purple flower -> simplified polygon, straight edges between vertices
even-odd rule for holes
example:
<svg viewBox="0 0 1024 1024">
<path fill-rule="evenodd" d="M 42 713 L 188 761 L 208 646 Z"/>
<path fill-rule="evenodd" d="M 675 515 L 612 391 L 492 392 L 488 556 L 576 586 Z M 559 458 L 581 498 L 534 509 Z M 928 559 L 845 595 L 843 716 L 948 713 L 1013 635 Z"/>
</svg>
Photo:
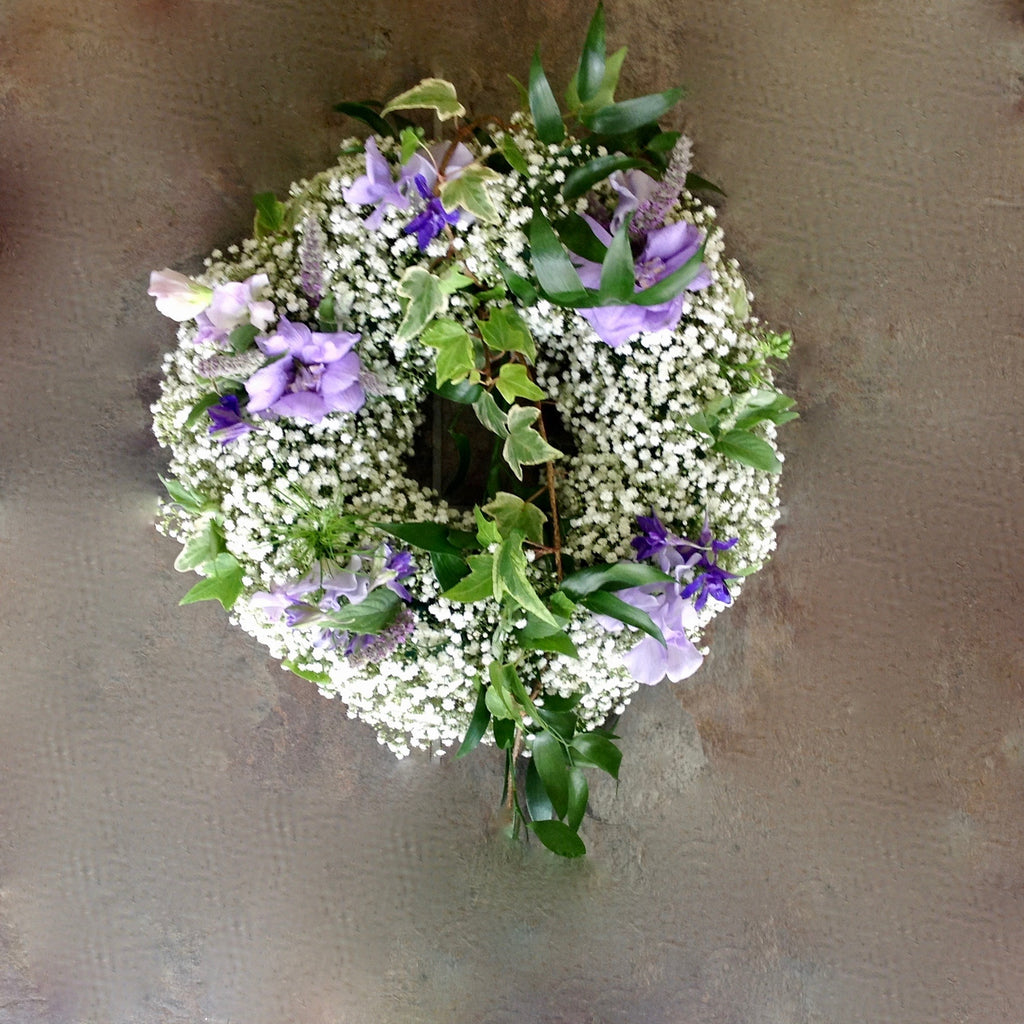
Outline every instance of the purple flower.
<svg viewBox="0 0 1024 1024">
<path fill-rule="evenodd" d="M 254 429 L 252 425 L 242 418 L 238 397 L 234 394 L 228 394 L 221 397 L 220 401 L 207 409 L 209 415 L 212 422 L 208 432 L 223 445 L 235 440 Z"/>
<path fill-rule="evenodd" d="M 713 280 L 707 268 L 703 267 L 680 295 L 666 302 L 650 306 L 618 305 L 587 308 L 579 310 L 601 339 L 612 348 L 617 348 L 637 333 L 673 329 L 679 322 L 687 301 L 686 291 L 696 291 L 709 286 Z M 647 232 L 642 250 L 635 260 L 636 280 L 635 291 L 645 289 L 671 275 L 698 252 L 704 234 L 689 222 L 679 222 Z M 599 288 L 602 268 L 600 264 L 574 254 L 573 261 L 577 266 L 581 281 L 587 288 Z M 611 245 L 612 235 L 589 215 L 583 215 L 597 238 L 606 246 Z"/>
<path fill-rule="evenodd" d="M 390 578 L 385 581 L 385 585 L 406 602 L 411 602 L 412 596 L 406 587 L 398 581 L 415 574 L 416 569 L 411 552 L 407 550 L 394 551 L 386 542 L 384 547 L 387 557 L 384 566 L 384 571 L 390 574 Z"/>
<path fill-rule="evenodd" d="M 208 287 L 197 283 L 177 272 L 166 269 L 151 272 L 148 294 L 156 299 L 157 309 L 164 315 L 180 323 L 194 318 L 210 305 L 214 290 Z"/>
<path fill-rule="evenodd" d="M 445 211 L 440 199 L 432 193 L 423 174 L 417 174 L 414 179 L 416 187 L 422 197 L 428 201 L 426 206 L 404 229 L 405 234 L 415 234 L 420 252 L 425 251 L 430 242 L 442 232 L 446 226 L 456 224 L 459 219 L 459 211 Z"/>
<path fill-rule="evenodd" d="M 433 183 L 436 178 L 436 171 L 428 160 L 419 154 L 414 154 L 407 164 L 402 167 L 397 182 L 392 177 L 391 165 L 381 153 L 374 137 L 370 136 L 366 139 L 365 149 L 367 174 L 359 178 L 343 191 L 344 200 L 351 205 L 374 205 L 375 209 L 364 221 L 365 226 L 373 231 L 380 227 L 387 206 L 393 206 L 401 210 L 408 210 L 410 206 L 408 189 L 415 176 L 421 173 Z"/>
<path fill-rule="evenodd" d="M 723 541 L 714 539 L 706 518 L 697 544 L 684 539 L 676 546 L 681 556 L 688 559 L 696 575 L 681 593 L 684 598 L 696 596 L 695 607 L 698 612 L 705 607 L 708 597 L 712 597 L 726 605 L 732 604 L 732 597 L 728 589 L 728 580 L 738 578 L 737 574 L 730 573 L 717 565 L 717 556 L 719 552 L 731 549 L 738 541 L 738 537 Z"/>
<path fill-rule="evenodd" d="M 358 355 L 352 349 L 360 334 L 341 332 L 323 334 L 313 332 L 305 324 L 294 324 L 282 317 L 275 334 L 256 340 L 260 350 L 278 358 L 252 375 L 245 384 L 249 397 L 248 412 L 282 416 L 304 422 L 318 423 L 328 414 L 339 411 L 354 413 L 365 404 L 365 393 L 360 383 L 361 364 Z"/>
<path fill-rule="evenodd" d="M 649 517 L 638 516 L 637 521 L 641 533 L 631 541 L 638 560 L 647 560 L 661 553 L 667 547 L 669 535 L 667 529 L 657 516 L 653 514 Z"/>
</svg>

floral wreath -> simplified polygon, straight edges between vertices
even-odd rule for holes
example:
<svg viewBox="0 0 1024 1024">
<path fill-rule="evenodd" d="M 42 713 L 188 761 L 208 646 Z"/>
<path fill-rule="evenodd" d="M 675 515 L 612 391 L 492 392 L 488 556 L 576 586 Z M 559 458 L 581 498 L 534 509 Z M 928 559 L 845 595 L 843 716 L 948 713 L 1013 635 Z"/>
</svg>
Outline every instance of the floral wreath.
<svg viewBox="0 0 1024 1024">
<path fill-rule="evenodd" d="M 614 96 L 625 50 L 607 56 L 603 10 L 598 6 L 561 113 L 537 54 L 524 92 L 528 113 L 468 123 L 451 83 L 429 78 L 385 105 L 340 103 L 337 109 L 370 125 L 373 135 L 343 143 L 338 164 L 291 188 L 287 201 L 257 195 L 254 237 L 211 256 L 196 279 L 168 270 L 153 272 L 149 290 L 161 312 L 179 322 L 178 346 L 165 360 L 161 396 L 153 407 L 155 436 L 172 454 L 159 528 L 185 545 L 174 567 L 202 576 L 181 603 L 215 599 L 286 667 L 342 702 L 400 757 L 417 748 L 463 755 L 482 742 L 506 752 L 506 796 L 516 833 L 524 822 L 543 844 L 564 857 L 582 854 L 590 766 L 617 776 L 622 753 L 604 722 L 622 712 L 639 685 L 688 678 L 702 663 L 701 632 L 772 552 L 778 505 L 776 427 L 797 415 L 774 385 L 768 360 L 787 356 L 790 338 L 763 329 L 749 313 L 750 295 L 735 261 L 726 258 L 714 210 L 693 194 L 717 189 L 690 171 L 691 141 L 656 124 L 681 96 L 676 89 L 617 103 Z M 447 483 L 423 478 L 427 435 L 450 446 L 459 467 Z M 430 110 L 449 131 L 438 141 L 404 117 L 411 110 Z M 489 451 L 474 468 L 471 426 Z M 476 485 L 476 500 L 448 500 Z"/>
</svg>

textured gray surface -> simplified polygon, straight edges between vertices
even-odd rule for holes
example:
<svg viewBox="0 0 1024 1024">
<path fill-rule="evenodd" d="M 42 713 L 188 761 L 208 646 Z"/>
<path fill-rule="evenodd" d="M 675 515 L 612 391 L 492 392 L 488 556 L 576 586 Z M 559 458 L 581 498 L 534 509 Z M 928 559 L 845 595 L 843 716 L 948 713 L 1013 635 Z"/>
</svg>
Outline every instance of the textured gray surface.
<svg viewBox="0 0 1024 1024">
<path fill-rule="evenodd" d="M 245 233 L 252 196 L 325 166 L 345 128 L 328 109 L 338 99 L 389 94 L 431 72 L 453 78 L 477 111 L 509 109 L 505 70 L 523 73 L 536 40 L 562 80 L 589 18 L 589 4 L 511 0 L 343 4 L 320 0 L 0 0 L 0 425 L 0 655 L 0 1024 L 546 1022 L 1020 1024 L 1024 1015 L 1024 727 L 1020 601 L 1022 576 L 1021 261 L 1024 214 L 1024 11 L 1009 0 L 770 0 L 608 1 L 612 44 L 630 44 L 630 91 L 690 86 L 682 117 L 696 138 L 698 167 L 730 192 L 721 218 L 769 322 L 793 328 L 799 342 L 787 379 L 805 415 L 786 430 L 785 518 L 776 560 L 717 625 L 710 662 L 688 685 L 644 691 L 624 717 L 624 784 L 596 792 L 586 863 L 560 863 L 537 849 L 508 848 L 492 834 L 497 765 L 485 755 L 459 763 L 395 762 L 363 727 L 280 671 L 212 606 L 174 607 L 187 581 L 171 570 L 176 547 L 150 528 L 162 459 L 147 431 L 159 362 L 174 333 L 144 295 L 150 268 L 195 266 L 202 254 Z"/>
</svg>

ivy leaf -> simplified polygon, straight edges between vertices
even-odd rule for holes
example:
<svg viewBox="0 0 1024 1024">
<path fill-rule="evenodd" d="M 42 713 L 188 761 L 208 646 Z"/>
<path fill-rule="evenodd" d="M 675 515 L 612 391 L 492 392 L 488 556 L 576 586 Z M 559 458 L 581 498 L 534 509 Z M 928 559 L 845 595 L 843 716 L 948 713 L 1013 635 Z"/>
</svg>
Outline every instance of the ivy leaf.
<svg viewBox="0 0 1024 1024">
<path fill-rule="evenodd" d="M 447 295 L 452 294 L 474 283 L 472 278 L 460 272 L 457 267 L 453 265 L 448 268 L 439 280 L 442 292 Z"/>
<path fill-rule="evenodd" d="M 325 613 L 320 621 L 334 628 L 361 634 L 377 635 L 394 621 L 403 605 L 402 599 L 388 587 L 378 587 L 370 592 L 361 602 L 354 604 L 344 604 L 338 610 Z"/>
<path fill-rule="evenodd" d="M 655 566 L 638 562 L 625 561 L 581 569 L 565 577 L 560 586 L 560 590 L 576 601 L 593 591 L 625 589 L 631 587 L 672 581 L 673 578 Z"/>
<path fill-rule="evenodd" d="M 465 329 L 454 320 L 444 318 L 431 322 L 423 331 L 421 337 L 422 343 L 438 350 L 436 358 L 436 379 L 438 388 L 445 383 L 462 381 L 474 372 L 476 368 L 473 340 Z"/>
<path fill-rule="evenodd" d="M 583 597 L 580 603 L 589 610 L 598 614 L 607 615 L 641 630 L 656 639 L 663 646 L 667 646 L 663 634 L 648 613 L 628 603 L 610 591 L 596 591 Z"/>
<path fill-rule="evenodd" d="M 556 814 L 560 818 L 565 816 L 568 805 L 568 764 L 562 745 L 555 736 L 547 732 L 539 732 L 531 735 L 530 749 L 540 777 Z"/>
<path fill-rule="evenodd" d="M 565 132 L 561 113 L 541 63 L 539 46 L 533 56 L 529 76 L 529 104 L 539 140 L 546 144 L 557 144 L 563 141 Z"/>
<path fill-rule="evenodd" d="M 606 56 L 605 23 L 603 4 L 599 2 L 590 23 L 575 78 L 577 95 L 581 101 L 585 102 L 592 99 L 598 92 L 603 82 Z"/>
<path fill-rule="evenodd" d="M 516 397 L 521 397 L 531 401 L 539 401 L 544 399 L 548 396 L 538 385 L 529 378 L 527 368 L 521 363 L 506 363 L 501 366 L 496 382 L 496 387 L 507 402 L 511 405 L 515 402 Z"/>
<path fill-rule="evenodd" d="M 543 525 L 547 518 L 546 514 L 535 505 L 513 494 L 506 492 L 498 492 L 488 504 L 483 506 L 483 511 L 494 519 L 502 536 L 509 536 L 513 530 L 521 530 L 527 538 L 537 544 L 544 544 Z"/>
<path fill-rule="evenodd" d="M 501 534 L 497 523 L 486 518 L 479 507 L 474 507 L 474 516 L 477 526 L 476 539 L 480 545 L 486 548 L 501 541 Z"/>
<path fill-rule="evenodd" d="M 438 278 L 420 267 L 410 267 L 404 273 L 397 286 L 398 293 L 410 300 L 403 319 L 393 341 L 399 342 L 413 340 L 446 304 L 446 299 Z"/>
<path fill-rule="evenodd" d="M 189 538 L 174 563 L 174 568 L 180 572 L 186 572 L 194 570 L 208 562 L 212 562 L 224 549 L 223 538 L 214 521 L 210 518 L 204 525 L 203 530 Z"/>
<path fill-rule="evenodd" d="M 255 237 L 259 239 L 276 235 L 284 231 L 286 226 L 288 209 L 287 205 L 278 201 L 273 192 L 266 192 L 255 195 L 253 199 L 256 210 L 253 229 Z"/>
<path fill-rule="evenodd" d="M 503 447 L 503 457 L 518 478 L 522 480 L 522 465 L 533 465 L 555 460 L 562 457 L 562 453 L 547 442 L 532 425 L 539 418 L 540 410 L 535 407 L 515 405 L 507 413 L 508 436 Z"/>
<path fill-rule="evenodd" d="M 509 305 L 491 309 L 488 319 L 476 321 L 486 344 L 491 351 L 498 353 L 511 351 L 524 354 L 531 363 L 536 360 L 536 346 L 529 329 L 515 308 Z"/>
<path fill-rule="evenodd" d="M 475 708 L 465 735 L 454 757 L 459 758 L 471 752 L 480 742 L 491 720 L 491 715 L 486 703 L 486 687 L 480 684 L 478 690 Z"/>
<path fill-rule="evenodd" d="M 179 605 L 185 605 L 205 600 L 218 600 L 226 611 L 230 609 L 242 592 L 242 569 L 237 559 L 230 552 L 222 551 L 210 562 L 205 563 L 203 569 L 207 575 L 188 591 L 184 597 L 179 601 Z"/>
<path fill-rule="evenodd" d="M 173 478 L 167 479 L 159 477 L 172 500 L 179 505 L 188 510 L 196 512 L 201 510 L 205 502 L 202 497 Z"/>
<path fill-rule="evenodd" d="M 782 465 L 775 451 L 767 441 L 747 431 L 741 430 L 731 430 L 717 438 L 711 449 L 736 461 L 762 471 L 775 474 L 781 471 Z"/>
<path fill-rule="evenodd" d="M 535 211 L 530 224 L 530 241 L 531 259 L 537 280 L 546 297 L 555 304 L 579 308 L 591 305 L 591 298 L 569 257 L 548 221 L 539 211 Z"/>
<path fill-rule="evenodd" d="M 571 744 L 574 760 L 580 760 L 600 768 L 617 780 L 619 768 L 622 758 L 622 753 L 612 740 L 602 735 L 593 732 L 579 734 L 572 739 Z"/>
<path fill-rule="evenodd" d="M 363 122 L 369 126 L 373 132 L 386 137 L 394 137 L 396 133 L 395 129 L 390 123 L 383 119 L 377 111 L 367 103 L 347 102 L 342 102 L 334 105 L 333 110 Z"/>
<path fill-rule="evenodd" d="M 472 164 L 462 170 L 458 177 L 445 180 L 440 189 L 440 198 L 445 209 L 450 210 L 461 207 L 482 221 L 489 223 L 498 223 L 500 218 L 486 187 L 488 183 L 500 180 L 502 176 L 490 168 L 477 164 Z"/>
<path fill-rule="evenodd" d="M 382 111 L 383 116 L 397 110 L 420 109 L 429 109 L 434 110 L 439 120 L 444 121 L 457 116 L 465 116 L 466 110 L 458 100 L 454 85 L 446 80 L 434 78 L 425 78 L 415 86 L 391 100 Z"/>
<path fill-rule="evenodd" d="M 473 403 L 473 409 L 478 419 L 484 427 L 500 437 L 508 437 L 507 415 L 498 406 L 496 401 L 490 393 L 484 390 Z"/>
<path fill-rule="evenodd" d="M 608 135 L 618 135 L 627 133 L 648 124 L 654 123 L 682 98 L 684 91 L 676 87 L 660 93 L 648 95 L 605 106 L 591 113 L 584 112 L 581 119 L 585 125 L 597 134 Z"/>
<path fill-rule="evenodd" d="M 420 146 L 423 133 L 422 129 L 407 126 L 402 129 L 400 135 L 400 161 L 402 165 L 405 165 L 417 151 Z"/>
<path fill-rule="evenodd" d="M 450 600 L 465 603 L 473 603 L 494 596 L 493 573 L 494 556 L 490 554 L 469 555 L 467 560 L 471 572 L 452 587 L 443 592 L 442 596 Z"/>
<path fill-rule="evenodd" d="M 569 768 L 568 781 L 568 803 L 566 821 L 569 828 L 574 831 L 578 830 L 586 812 L 589 795 L 589 786 L 585 773 L 575 765 Z"/>
<path fill-rule="evenodd" d="M 582 856 L 586 853 L 585 844 L 576 832 L 563 822 L 558 820 L 530 821 L 526 826 L 535 833 L 545 847 L 557 855 L 567 858 L 574 858 Z"/>
<path fill-rule="evenodd" d="M 557 628 L 558 623 L 543 602 L 530 582 L 527 575 L 527 560 L 523 547 L 524 533 L 517 529 L 501 541 L 497 552 L 492 561 L 493 595 L 500 600 L 507 594 L 515 603 L 537 618 Z"/>
</svg>

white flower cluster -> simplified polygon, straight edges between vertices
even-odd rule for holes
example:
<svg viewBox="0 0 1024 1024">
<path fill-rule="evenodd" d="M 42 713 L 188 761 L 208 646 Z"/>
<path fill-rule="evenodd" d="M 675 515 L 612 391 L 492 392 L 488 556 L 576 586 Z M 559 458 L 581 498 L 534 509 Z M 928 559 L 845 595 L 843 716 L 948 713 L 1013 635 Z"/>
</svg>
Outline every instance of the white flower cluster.
<svg viewBox="0 0 1024 1024">
<path fill-rule="evenodd" d="M 315 424 L 279 419 L 254 420 L 255 428 L 227 444 L 210 433 L 208 417 L 195 411 L 210 388 L 211 366 L 229 366 L 233 356 L 198 338 L 195 323 L 181 324 L 177 349 L 166 358 L 161 396 L 153 408 L 156 437 L 172 451 L 170 469 L 177 480 L 207 501 L 202 511 L 164 503 L 160 528 L 185 543 L 215 514 L 227 549 L 243 567 L 243 591 L 232 611 L 232 619 L 290 667 L 313 679 L 326 697 L 338 697 L 400 757 L 417 747 L 441 752 L 464 734 L 492 653 L 498 611 L 493 601 L 463 604 L 444 598 L 425 552 L 413 551 L 417 572 L 403 581 L 411 593 L 415 626 L 409 640 L 378 661 L 354 659 L 339 648 L 317 644 L 318 631 L 271 616 L 251 597 L 297 581 L 312 569 L 293 528 L 311 507 L 357 514 L 367 521 L 432 522 L 472 529 L 472 511 L 451 507 L 413 476 L 416 440 L 434 372 L 434 351 L 416 342 L 394 341 L 405 311 L 396 284 L 407 269 L 457 254 L 460 269 L 488 287 L 502 284 L 499 261 L 518 275 L 529 276 L 527 228 L 537 201 L 551 217 L 568 211 L 556 188 L 586 157 L 581 148 L 544 147 L 521 120 L 509 129 L 530 173 L 508 172 L 487 187 L 500 221 L 462 218 L 451 239 L 442 233 L 421 252 L 415 236 L 405 232 L 411 212 L 386 205 L 378 228 L 366 227 L 368 207 L 348 204 L 343 194 L 367 169 L 361 143 L 349 143 L 336 166 L 291 188 L 291 233 L 242 243 L 208 259 L 200 282 L 211 287 L 265 273 L 276 316 L 316 325 L 316 312 L 303 289 L 302 240 L 309 231 L 322 255 L 323 294 L 333 301 L 338 330 L 357 333 L 366 402 L 357 413 L 334 412 Z M 566 456 L 555 464 L 565 552 L 580 566 L 631 558 L 637 516 L 656 514 L 680 536 L 696 537 L 706 519 L 716 538 L 740 538 L 721 561 L 732 572 L 746 574 L 759 566 L 773 549 L 777 503 L 774 478 L 709 450 L 708 440 L 686 422 L 710 400 L 750 386 L 746 368 L 758 351 L 746 288 L 735 262 L 725 259 L 713 211 L 684 191 L 667 220 L 687 219 L 710 234 L 704 258 L 715 283 L 691 295 L 678 328 L 636 336 L 616 350 L 602 343 L 579 313 L 543 301 L 518 309 L 537 343 L 536 380 L 556 402 Z M 622 710 L 637 687 L 621 660 L 639 636 L 631 630 L 611 633 L 580 608 L 568 627 L 580 658 L 523 651 L 517 670 L 549 694 L 582 694 L 581 719 L 590 726 Z M 473 328 L 471 301 L 456 291 L 443 314 Z M 724 605 L 709 599 L 700 617 L 704 625 Z M 380 151 L 397 166 L 396 149 L 383 140 Z"/>
</svg>

